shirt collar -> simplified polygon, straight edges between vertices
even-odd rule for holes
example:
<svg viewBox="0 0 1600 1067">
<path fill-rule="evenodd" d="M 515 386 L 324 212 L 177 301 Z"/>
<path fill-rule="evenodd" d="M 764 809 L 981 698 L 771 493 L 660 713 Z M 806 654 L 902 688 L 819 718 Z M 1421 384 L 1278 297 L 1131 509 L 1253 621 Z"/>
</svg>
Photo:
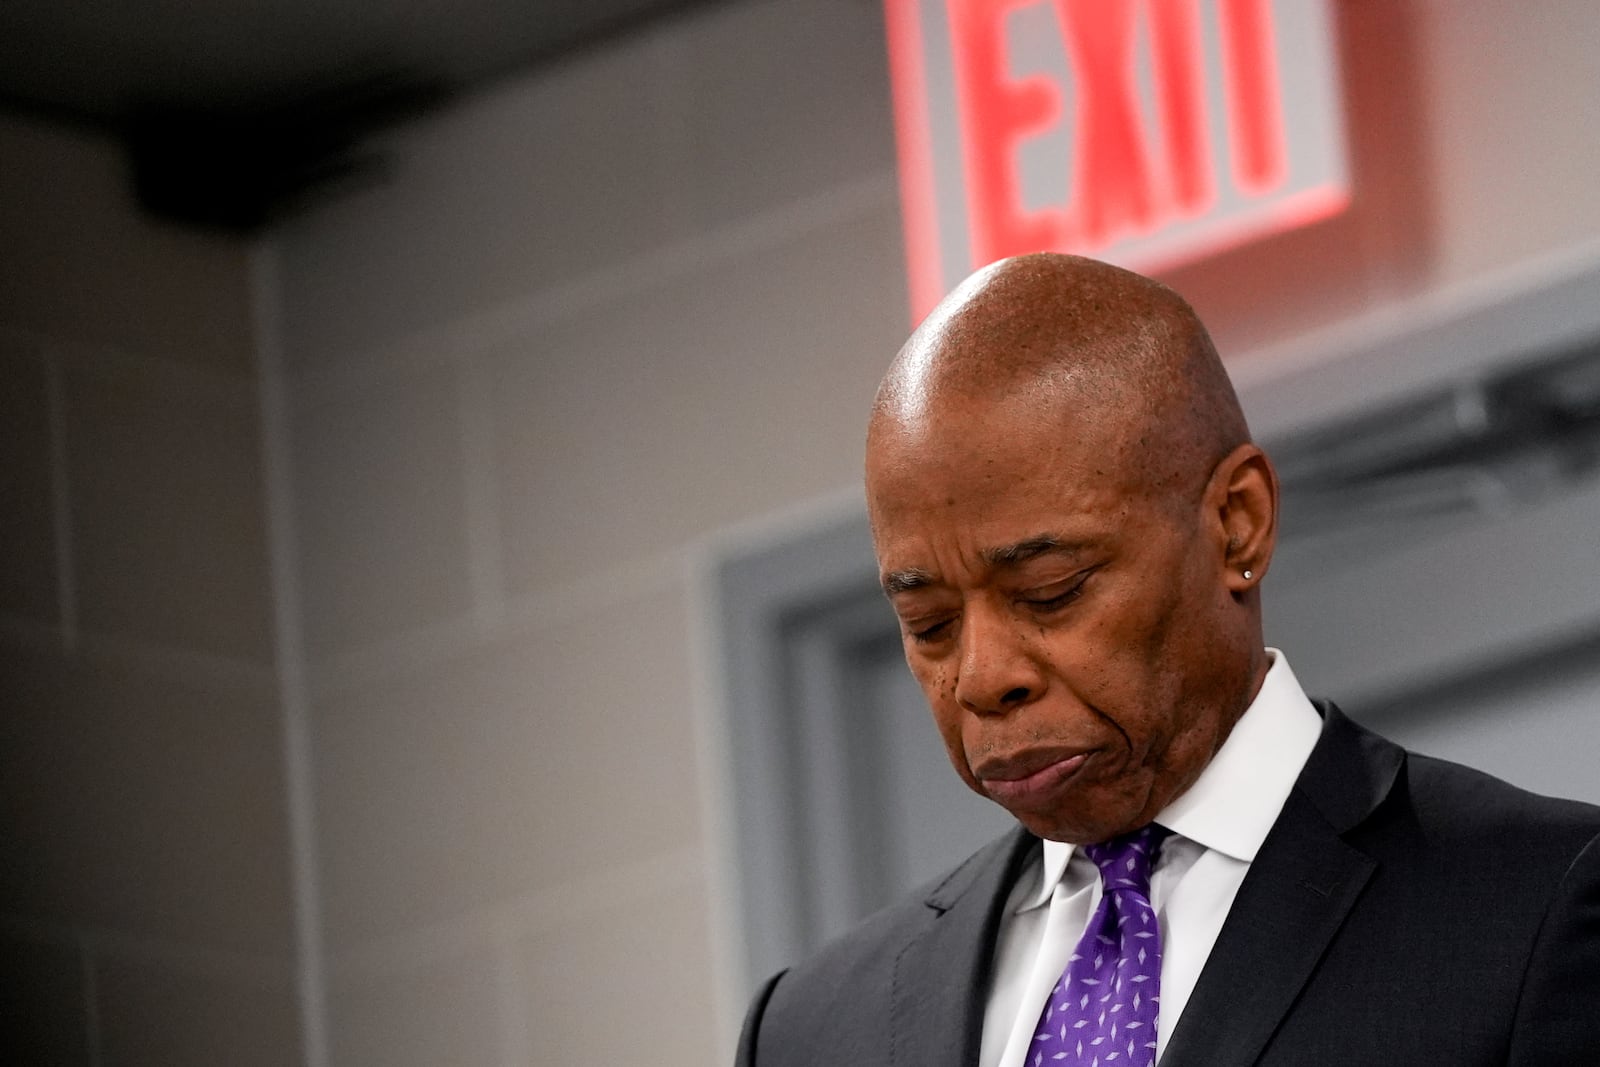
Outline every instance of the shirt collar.
<svg viewBox="0 0 1600 1067">
<path fill-rule="evenodd" d="M 1240 861 L 1251 863 L 1280 811 L 1320 735 L 1321 718 L 1305 694 L 1282 652 L 1267 648 L 1270 665 L 1259 692 L 1195 783 L 1157 815 L 1155 822 L 1181 836 Z M 1042 876 L 1014 910 L 1022 912 L 1048 903 L 1076 849 L 1072 844 L 1047 840 L 1043 841 Z"/>
</svg>

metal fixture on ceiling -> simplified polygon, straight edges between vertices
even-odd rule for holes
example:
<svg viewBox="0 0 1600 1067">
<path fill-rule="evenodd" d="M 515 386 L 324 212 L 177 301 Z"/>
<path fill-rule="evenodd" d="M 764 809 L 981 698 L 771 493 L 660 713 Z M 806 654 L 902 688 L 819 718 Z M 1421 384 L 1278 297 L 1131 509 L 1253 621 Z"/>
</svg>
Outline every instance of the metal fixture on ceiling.
<svg viewBox="0 0 1600 1067">
<path fill-rule="evenodd" d="M 1419 535 L 1439 523 L 1457 522 L 1473 514 L 1491 514 L 1534 503 L 1600 476 L 1600 340 L 1522 362 L 1509 371 L 1459 381 L 1371 412 L 1303 433 L 1272 448 L 1283 485 L 1285 546 L 1291 553 L 1334 553 L 1363 543 L 1378 529 L 1398 536 Z"/>
<path fill-rule="evenodd" d="M 564 57 L 714 0 L 357 0 L 216 0 L 190 5 L 144 0 L 87 6 L 44 0 L 9 0 L 0 6 L 0 109 L 111 133 L 128 146 L 139 201 L 153 214 L 188 224 L 239 231 L 257 228 L 338 182 L 381 174 L 381 161 L 370 145 L 371 134 L 485 82 Z"/>
</svg>

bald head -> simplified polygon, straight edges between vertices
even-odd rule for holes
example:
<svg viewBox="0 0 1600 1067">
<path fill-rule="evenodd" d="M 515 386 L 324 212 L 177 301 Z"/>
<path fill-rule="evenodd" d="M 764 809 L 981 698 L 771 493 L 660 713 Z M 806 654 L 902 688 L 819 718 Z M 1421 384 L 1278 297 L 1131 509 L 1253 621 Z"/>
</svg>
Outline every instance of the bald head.
<svg viewBox="0 0 1600 1067">
<path fill-rule="evenodd" d="M 936 308 L 905 344 L 879 387 L 869 431 L 871 440 L 944 420 L 958 408 L 985 402 L 1037 405 L 1039 416 L 1060 420 L 1065 432 L 1098 432 L 1129 466 L 1129 475 L 1151 491 L 1188 481 L 1249 438 L 1233 388 L 1201 322 L 1183 298 L 1157 282 L 1105 263 L 1074 256 L 1043 253 L 1003 260 L 974 275 Z"/>
</svg>

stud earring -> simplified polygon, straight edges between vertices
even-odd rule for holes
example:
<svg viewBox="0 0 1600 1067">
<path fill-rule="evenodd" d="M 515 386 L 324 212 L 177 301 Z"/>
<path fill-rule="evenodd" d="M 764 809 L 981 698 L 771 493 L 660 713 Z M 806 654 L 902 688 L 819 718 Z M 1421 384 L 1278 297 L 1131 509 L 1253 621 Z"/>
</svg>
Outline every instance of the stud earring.
<svg viewBox="0 0 1600 1067">
<path fill-rule="evenodd" d="M 1253 573 L 1250 569 L 1245 569 L 1242 573 L 1242 577 L 1246 580 L 1250 580 L 1253 579 Z"/>
</svg>

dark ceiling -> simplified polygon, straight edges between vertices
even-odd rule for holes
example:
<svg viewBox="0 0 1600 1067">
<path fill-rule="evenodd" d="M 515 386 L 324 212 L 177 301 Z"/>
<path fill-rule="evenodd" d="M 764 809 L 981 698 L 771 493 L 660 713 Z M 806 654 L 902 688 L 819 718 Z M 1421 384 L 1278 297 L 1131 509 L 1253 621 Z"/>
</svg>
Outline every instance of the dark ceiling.
<svg viewBox="0 0 1600 1067">
<path fill-rule="evenodd" d="M 0 0 L 0 108 L 57 122 L 103 130 L 126 140 L 140 197 L 151 212 L 183 221 L 246 231 L 271 220 L 311 189 L 371 165 L 360 144 L 371 131 L 414 114 L 475 85 L 563 56 L 712 0 Z"/>
<path fill-rule="evenodd" d="M 87 0 L 5 0 L 0 3 L 0 106 L 98 126 L 116 126 L 134 114 L 159 109 L 220 112 L 263 105 L 335 88 L 348 79 L 405 77 L 456 90 L 555 57 L 694 5 L 692 0 Z"/>
</svg>

